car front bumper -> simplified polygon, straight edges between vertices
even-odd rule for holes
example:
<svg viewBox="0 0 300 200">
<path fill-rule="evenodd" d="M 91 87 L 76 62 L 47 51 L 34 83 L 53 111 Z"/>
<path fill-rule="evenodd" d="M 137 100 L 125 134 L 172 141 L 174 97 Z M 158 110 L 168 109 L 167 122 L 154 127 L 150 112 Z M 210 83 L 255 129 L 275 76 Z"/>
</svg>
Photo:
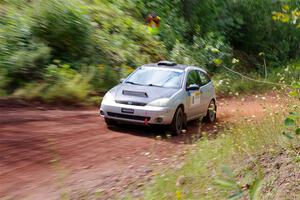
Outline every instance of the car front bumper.
<svg viewBox="0 0 300 200">
<path fill-rule="evenodd" d="M 132 123 L 145 124 L 145 125 L 152 124 L 160 124 L 167 125 L 172 123 L 172 121 L 175 111 L 176 108 L 163 107 L 145 106 L 137 106 L 133 105 L 121 104 L 114 102 L 110 102 L 108 103 L 106 102 L 101 104 L 100 111 L 100 115 L 105 118 Z M 133 113 L 124 112 L 123 113 L 124 109 L 129 110 L 133 110 Z"/>
</svg>

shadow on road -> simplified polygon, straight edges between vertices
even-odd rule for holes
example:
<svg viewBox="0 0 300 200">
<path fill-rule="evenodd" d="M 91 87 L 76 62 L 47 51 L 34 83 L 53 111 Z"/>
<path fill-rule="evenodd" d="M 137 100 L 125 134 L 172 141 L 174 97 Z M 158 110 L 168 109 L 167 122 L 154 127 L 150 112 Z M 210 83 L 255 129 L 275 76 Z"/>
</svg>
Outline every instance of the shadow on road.
<svg viewBox="0 0 300 200">
<path fill-rule="evenodd" d="M 145 126 L 141 125 L 123 124 L 119 124 L 116 126 L 107 127 L 111 130 L 120 133 L 128 134 L 156 139 L 162 139 L 168 142 L 184 144 L 192 144 L 199 140 L 202 136 L 204 132 L 211 135 L 217 135 L 219 131 L 225 128 L 217 122 L 211 124 L 197 120 L 192 121 L 188 122 L 187 130 L 184 130 L 183 133 L 178 136 L 171 136 L 171 132 L 169 130 L 167 126 Z"/>
</svg>

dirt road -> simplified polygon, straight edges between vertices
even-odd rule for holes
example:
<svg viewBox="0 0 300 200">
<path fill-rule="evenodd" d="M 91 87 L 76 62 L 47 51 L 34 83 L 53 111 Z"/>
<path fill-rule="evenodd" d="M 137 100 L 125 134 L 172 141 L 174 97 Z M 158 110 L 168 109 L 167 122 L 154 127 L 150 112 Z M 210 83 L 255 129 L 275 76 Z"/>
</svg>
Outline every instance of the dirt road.
<svg viewBox="0 0 300 200">
<path fill-rule="evenodd" d="M 164 136 L 162 138 L 158 135 L 165 135 L 164 131 L 147 127 L 129 126 L 108 129 L 98 114 L 98 108 L 81 109 L 59 108 L 35 106 L 20 107 L 16 106 L 2 106 L 0 116 L 0 199 L 80 199 L 84 197 L 99 199 L 117 198 L 113 195 L 134 190 L 135 187 L 140 187 L 146 181 L 150 181 L 152 176 L 159 171 L 171 167 L 179 167 L 187 150 L 199 136 L 199 122 L 189 123 L 188 131 L 183 135 L 171 138 Z M 224 122 L 233 123 L 237 120 L 246 117 L 250 120 L 263 117 L 265 107 L 280 108 L 281 98 L 274 94 L 252 96 L 218 99 L 218 123 L 213 125 L 204 125 L 203 129 L 210 132 L 217 132 Z"/>
</svg>

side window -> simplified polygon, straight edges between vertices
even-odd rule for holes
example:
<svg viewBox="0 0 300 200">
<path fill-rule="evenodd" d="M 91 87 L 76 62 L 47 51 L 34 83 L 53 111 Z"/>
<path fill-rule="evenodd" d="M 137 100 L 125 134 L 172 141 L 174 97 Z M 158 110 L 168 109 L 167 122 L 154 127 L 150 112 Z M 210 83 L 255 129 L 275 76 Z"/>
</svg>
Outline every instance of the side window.
<svg viewBox="0 0 300 200">
<path fill-rule="evenodd" d="M 188 74 L 186 86 L 188 86 L 192 84 L 196 84 L 200 86 L 201 82 L 198 72 L 195 70 L 191 70 L 191 72 L 190 70 Z"/>
<path fill-rule="evenodd" d="M 205 73 L 201 71 L 198 71 L 201 82 L 200 86 L 201 84 L 201 86 L 205 85 L 210 82 L 210 80 L 209 76 Z"/>
</svg>

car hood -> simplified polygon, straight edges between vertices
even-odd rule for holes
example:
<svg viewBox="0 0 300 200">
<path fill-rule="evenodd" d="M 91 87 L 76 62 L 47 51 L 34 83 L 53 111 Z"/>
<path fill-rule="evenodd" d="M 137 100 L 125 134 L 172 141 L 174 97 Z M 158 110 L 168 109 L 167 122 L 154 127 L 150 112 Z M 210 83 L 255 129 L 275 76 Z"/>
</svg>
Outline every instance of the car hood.
<svg viewBox="0 0 300 200">
<path fill-rule="evenodd" d="M 167 88 L 151 86 L 146 86 L 134 85 L 126 83 L 122 83 L 124 84 L 120 84 L 112 89 L 110 91 L 115 98 L 116 102 L 136 102 L 146 104 L 154 100 L 162 98 L 168 98 L 170 97 L 180 89 L 176 88 Z"/>
</svg>

